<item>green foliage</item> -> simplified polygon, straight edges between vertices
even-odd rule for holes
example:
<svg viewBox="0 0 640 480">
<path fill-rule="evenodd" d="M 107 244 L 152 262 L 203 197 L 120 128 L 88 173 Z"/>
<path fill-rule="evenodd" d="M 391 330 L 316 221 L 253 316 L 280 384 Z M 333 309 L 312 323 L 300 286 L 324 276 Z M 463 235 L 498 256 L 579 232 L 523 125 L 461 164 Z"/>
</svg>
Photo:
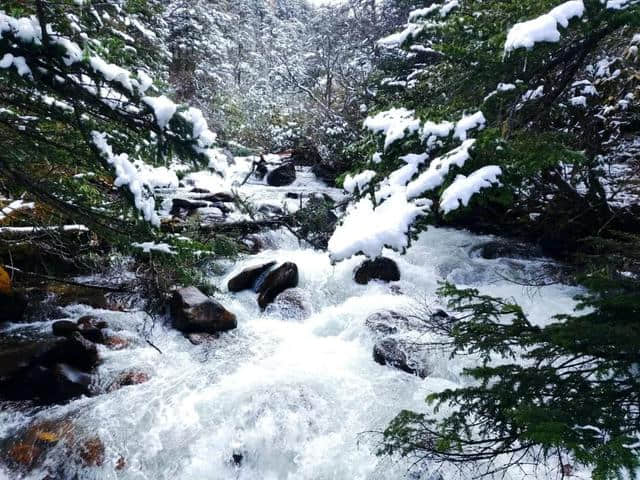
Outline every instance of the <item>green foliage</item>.
<svg viewBox="0 0 640 480">
<path fill-rule="evenodd" d="M 454 316 L 440 330 L 451 350 L 451 355 L 474 354 L 483 360 L 481 365 L 466 369 L 465 373 L 472 380 L 470 385 L 433 394 L 428 399 L 436 412 L 446 410 L 441 419 L 406 411 L 397 416 L 386 430 L 384 452 L 418 456 L 438 462 L 493 462 L 503 456 L 505 462 L 498 470 L 532 459 L 557 455 L 561 464 L 573 462 L 592 468 L 594 479 L 618 478 L 624 472 L 631 474 L 640 465 L 637 439 L 640 432 L 640 413 L 637 408 L 640 385 L 636 364 L 640 356 L 640 281 L 628 278 L 616 279 L 594 275 L 584 279 L 589 291 L 578 297 L 578 305 L 573 315 L 558 315 L 545 325 L 533 325 L 519 306 L 505 300 L 481 294 L 475 289 L 459 289 L 447 283 L 440 290 Z"/>
<path fill-rule="evenodd" d="M 463 0 L 444 17 L 437 10 L 425 17 L 411 20 L 421 29 L 407 37 L 400 49 L 382 49 L 378 69 L 373 76 L 377 89 L 368 110 L 375 112 L 401 107 L 414 110 L 415 116 L 423 121 L 456 121 L 466 114 L 482 111 L 487 121 L 484 131 L 472 134 L 477 141 L 471 153 L 473 157 L 461 168 L 454 168 L 439 190 L 426 192 L 424 196 L 434 201 L 459 173 L 466 175 L 484 166 L 497 165 L 502 169 L 501 188 L 486 189 L 473 197 L 470 205 L 436 220 L 450 224 L 525 235 L 541 241 L 554 236 L 544 225 L 558 225 L 574 250 L 587 235 L 607 236 L 614 230 L 634 229 L 637 222 L 611 225 L 611 208 L 602 185 L 606 180 L 602 164 L 621 162 L 616 147 L 624 136 L 623 130 L 637 132 L 638 100 L 628 100 L 640 83 L 637 64 L 627 50 L 640 16 L 640 5 L 632 4 L 621 10 L 609 9 L 600 1 L 587 1 L 583 20 L 573 19 L 566 28 L 560 27 L 561 39 L 556 43 L 538 43 L 531 49 L 522 48 L 506 53 L 504 47 L 507 34 L 516 23 L 530 20 L 551 10 L 558 2 L 547 0 L 524 2 L 497 0 Z M 393 144 L 384 154 L 380 164 L 369 163 L 364 168 L 376 170 L 382 179 L 402 165 L 401 155 L 427 152 L 432 160 L 455 145 L 449 137 L 440 145 L 427 145 L 412 135 Z M 587 107 L 571 105 L 571 98 L 583 94 L 580 85 L 591 85 L 596 93 L 586 95 Z M 611 70 L 597 73 L 600 60 L 611 62 Z M 372 151 L 361 147 L 362 158 L 370 159 Z M 478 226 L 478 217 L 495 219 Z M 582 212 L 589 212 L 589 223 L 584 221 Z M 382 151 L 381 137 L 377 136 L 378 151 Z M 497 88 L 501 84 L 510 86 L 504 89 Z"/>
</svg>

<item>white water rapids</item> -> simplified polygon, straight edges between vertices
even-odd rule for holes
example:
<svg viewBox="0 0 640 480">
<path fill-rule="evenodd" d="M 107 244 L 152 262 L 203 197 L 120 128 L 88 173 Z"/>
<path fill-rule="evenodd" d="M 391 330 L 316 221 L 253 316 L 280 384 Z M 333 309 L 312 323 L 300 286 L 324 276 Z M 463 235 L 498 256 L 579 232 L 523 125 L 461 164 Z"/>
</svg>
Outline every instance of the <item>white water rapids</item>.
<svg viewBox="0 0 640 480">
<path fill-rule="evenodd" d="M 392 284 L 373 282 L 364 287 L 353 282 L 353 270 L 364 259 L 359 256 L 332 266 L 326 253 L 301 246 L 292 235 L 279 231 L 269 235 L 273 249 L 223 265 L 226 272 L 210 280 L 222 290 L 215 298 L 238 316 L 238 328 L 211 343 L 193 346 L 183 335 L 158 321 L 150 339 L 162 351 L 161 355 L 136 335 L 146 319 L 144 314 L 97 311 L 81 305 L 66 307 L 67 316 L 74 319 L 90 313 L 103 317 L 115 329 L 135 340 L 131 348 L 115 351 L 99 347 L 104 360 L 97 371 L 101 383 L 108 384 L 119 372 L 134 369 L 149 373 L 150 381 L 89 398 L 80 398 L 65 405 L 24 412 L 13 408 L 0 409 L 0 439 L 9 437 L 30 422 L 71 418 L 78 430 L 99 436 L 105 446 L 105 463 L 98 467 L 79 467 L 60 445 L 48 452 L 43 469 L 22 474 L 6 471 L 7 478 L 43 479 L 46 466 L 63 464 L 64 478 L 93 479 L 170 480 L 366 480 L 429 479 L 421 469 L 409 470 L 409 462 L 374 455 L 381 438 L 377 435 L 401 409 L 426 410 L 425 397 L 436 390 L 465 383 L 460 369 L 477 361 L 473 357 L 451 360 L 445 353 L 423 353 L 432 374 L 426 380 L 374 362 L 371 351 L 379 336 L 364 324 L 370 314 L 384 310 L 404 311 L 425 300 L 433 303 L 438 282 L 446 279 L 459 285 L 471 285 L 493 295 L 515 298 L 535 322 L 546 322 L 552 314 L 571 312 L 576 288 L 558 284 L 533 291 L 503 280 L 497 272 L 508 275 L 541 269 L 540 261 L 485 260 L 472 252 L 489 238 L 451 230 L 430 229 L 403 255 L 385 252 L 398 263 L 403 279 Z M 296 262 L 300 272 L 300 283 L 296 293 L 307 311 L 304 316 L 276 304 L 261 313 L 254 292 L 227 293 L 225 281 L 245 267 L 273 260 Z M 50 332 L 50 322 L 22 327 Z M 118 458 L 126 458 L 126 468 L 115 469 Z M 323 188 L 313 182 L 303 187 L 311 191 Z M 242 455 L 241 466 L 232 462 L 232 455 Z M 272 197 L 273 189 L 264 186 L 266 196 Z M 260 195 L 253 185 L 254 196 Z"/>
</svg>

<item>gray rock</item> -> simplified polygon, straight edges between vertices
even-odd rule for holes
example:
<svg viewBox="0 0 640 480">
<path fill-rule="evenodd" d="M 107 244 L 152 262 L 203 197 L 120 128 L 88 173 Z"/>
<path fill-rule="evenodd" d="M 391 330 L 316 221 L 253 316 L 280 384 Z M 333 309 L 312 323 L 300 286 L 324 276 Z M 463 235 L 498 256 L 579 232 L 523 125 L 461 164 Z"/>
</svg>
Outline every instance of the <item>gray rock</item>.
<svg viewBox="0 0 640 480">
<path fill-rule="evenodd" d="M 237 326 L 237 320 L 235 315 L 227 310 L 219 303 L 207 296 L 198 289 L 194 287 L 188 287 L 175 290 L 171 303 L 171 311 L 174 327 L 179 330 L 186 333 L 213 333 L 235 329 Z"/>
</svg>

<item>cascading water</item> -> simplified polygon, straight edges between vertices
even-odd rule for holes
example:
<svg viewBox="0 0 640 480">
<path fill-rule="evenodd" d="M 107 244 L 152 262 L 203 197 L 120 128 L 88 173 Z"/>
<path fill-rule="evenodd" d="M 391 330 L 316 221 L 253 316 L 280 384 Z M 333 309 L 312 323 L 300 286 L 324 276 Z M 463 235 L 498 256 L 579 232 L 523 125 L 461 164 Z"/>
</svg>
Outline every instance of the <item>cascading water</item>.
<svg viewBox="0 0 640 480">
<path fill-rule="evenodd" d="M 281 230 L 268 234 L 268 244 L 277 247 L 223 266 L 226 272 L 210 280 L 222 290 L 215 298 L 238 316 L 238 328 L 213 341 L 194 346 L 180 333 L 157 321 L 150 338 L 161 354 L 137 335 L 148 320 L 144 314 L 97 311 L 79 304 L 64 309 L 69 318 L 97 313 L 131 342 L 131 347 L 116 351 L 100 347 L 103 360 L 98 372 L 104 387 L 119 373 L 133 367 L 149 375 L 150 381 L 59 406 L 24 411 L 9 404 L 0 409 L 0 439 L 8 439 L 27 424 L 65 419 L 72 421 L 77 435 L 98 435 L 105 447 L 103 463 L 92 467 L 82 466 L 62 444 L 49 449 L 39 470 L 21 474 L 6 470 L 0 477 L 38 479 L 53 471 L 62 478 L 159 480 L 163 479 L 326 480 L 429 478 L 406 462 L 374 455 L 381 439 L 378 434 L 401 409 L 425 410 L 424 398 L 431 392 L 468 381 L 460 375 L 463 367 L 476 361 L 473 357 L 451 360 L 446 353 L 422 352 L 422 361 L 429 367 L 430 375 L 424 379 L 373 362 L 372 350 L 378 335 L 364 324 L 370 314 L 385 310 L 402 311 L 415 308 L 416 303 L 434 302 L 439 280 L 473 286 L 495 296 L 512 297 L 521 304 L 534 322 L 546 322 L 552 314 L 571 312 L 576 288 L 557 284 L 530 291 L 499 276 L 541 269 L 539 260 L 487 260 L 473 254 L 475 248 L 489 239 L 463 232 L 433 228 L 422 234 L 405 255 L 386 252 L 400 267 L 403 279 L 390 285 L 374 282 L 364 286 L 353 282 L 353 270 L 364 259 L 359 256 L 332 266 L 327 253 L 300 246 L 294 236 Z M 300 285 L 293 293 L 294 302 L 277 302 L 261 312 L 254 292 L 228 293 L 224 285 L 231 276 L 246 267 L 274 260 L 296 262 L 300 272 Z M 51 322 L 7 327 L 14 334 L 34 335 L 50 331 Z M 276 199 L 274 188 L 254 185 L 248 187 L 254 197 Z M 309 193 L 327 189 L 306 176 L 304 184 L 293 187 Z M 400 335 L 419 340 L 429 333 L 406 332 Z"/>
</svg>

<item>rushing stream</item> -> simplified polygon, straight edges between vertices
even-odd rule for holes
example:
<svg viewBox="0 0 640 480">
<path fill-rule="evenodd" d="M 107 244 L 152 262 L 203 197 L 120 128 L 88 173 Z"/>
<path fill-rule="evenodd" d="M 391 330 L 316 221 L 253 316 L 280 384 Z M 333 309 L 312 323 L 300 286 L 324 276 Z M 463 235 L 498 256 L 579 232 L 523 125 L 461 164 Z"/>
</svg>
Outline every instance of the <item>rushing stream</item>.
<svg viewBox="0 0 640 480">
<path fill-rule="evenodd" d="M 556 285 L 533 290 L 505 281 L 502 277 L 541 270 L 543 260 L 482 259 L 474 249 L 489 238 L 452 230 L 432 229 L 422 234 L 405 255 L 385 252 L 399 264 L 403 279 L 390 285 L 376 282 L 363 286 L 353 282 L 353 270 L 363 259 L 359 256 L 332 266 L 326 253 L 301 246 L 294 236 L 282 230 L 270 233 L 265 244 L 275 246 L 255 255 L 224 264 L 224 273 L 211 279 L 222 291 L 216 298 L 238 317 L 238 329 L 195 347 L 181 334 L 160 321 L 154 327 L 150 338 L 163 354 L 142 341 L 137 333 L 147 327 L 145 314 L 98 311 L 77 304 L 64 310 L 69 319 L 95 312 L 132 341 L 132 347 L 116 351 L 99 347 L 104 360 L 98 370 L 100 381 L 107 385 L 118 373 L 133 367 L 150 375 L 150 381 L 60 406 L 25 410 L 9 405 L 0 408 L 0 439 L 8 439 L 28 423 L 71 418 L 78 435 L 98 435 L 105 447 L 105 461 L 100 466 L 82 467 L 61 445 L 48 450 L 43 467 L 19 477 L 14 471 L 2 473 L 7 479 L 24 478 L 43 480 L 46 471 L 64 472 L 62 478 L 97 479 L 243 479 L 334 480 L 430 478 L 419 470 L 408 472 L 408 462 L 375 456 L 380 431 L 403 408 L 423 410 L 426 394 L 465 382 L 460 369 L 476 360 L 471 357 L 451 361 L 445 353 L 423 352 L 421 360 L 429 367 L 430 375 L 425 380 L 372 361 L 372 348 L 379 335 L 364 324 L 370 314 L 384 310 L 407 311 L 426 303 L 436 308 L 435 292 L 439 281 L 448 280 L 461 285 L 471 285 L 494 295 L 515 298 L 535 322 L 546 322 L 551 314 L 571 311 L 575 287 Z M 227 293 L 225 281 L 245 267 L 272 260 L 296 262 L 300 272 L 300 286 L 287 296 L 293 302 L 277 302 L 261 313 L 254 292 Z M 14 334 L 50 331 L 51 321 L 38 324 L 6 327 Z M 327 188 L 305 175 L 297 191 L 323 191 Z M 255 197 L 275 199 L 272 187 L 246 186 Z M 398 334 L 416 338 L 428 334 L 409 331 Z"/>
</svg>

